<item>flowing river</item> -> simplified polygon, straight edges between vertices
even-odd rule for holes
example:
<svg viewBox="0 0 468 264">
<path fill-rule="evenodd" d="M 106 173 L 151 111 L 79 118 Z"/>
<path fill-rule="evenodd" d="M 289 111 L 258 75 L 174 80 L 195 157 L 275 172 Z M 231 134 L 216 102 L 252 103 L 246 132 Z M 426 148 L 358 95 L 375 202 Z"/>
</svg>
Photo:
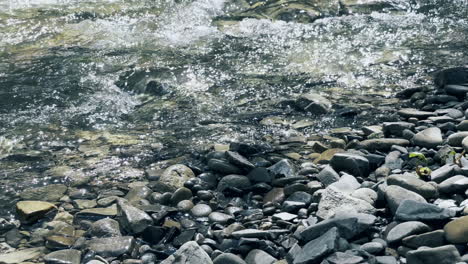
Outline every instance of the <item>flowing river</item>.
<svg viewBox="0 0 468 264">
<path fill-rule="evenodd" d="M 189 154 L 215 143 L 226 143 L 237 140 L 262 140 L 296 134 L 310 135 L 324 130 L 373 122 L 387 118 L 385 114 L 375 115 L 372 109 L 390 107 L 395 103 L 393 94 L 405 88 L 429 85 L 433 72 L 447 67 L 462 66 L 468 62 L 468 2 L 464 0 L 365 0 L 359 1 L 345 0 L 316 14 L 301 6 L 308 1 L 297 1 L 298 9 L 276 15 L 268 13 L 269 2 L 235 0 L 106 0 L 98 1 L 64 0 L 0 0 L 0 159 L 0 217 L 10 214 L 18 192 L 28 187 L 66 181 L 74 175 L 90 176 L 96 184 L 104 184 L 106 180 L 124 181 L 141 177 L 146 166 L 159 161 Z M 333 101 L 335 114 L 318 117 L 292 109 L 288 102 L 297 96 L 310 91 L 318 92 Z M 287 8 L 288 1 L 278 1 Z"/>
</svg>

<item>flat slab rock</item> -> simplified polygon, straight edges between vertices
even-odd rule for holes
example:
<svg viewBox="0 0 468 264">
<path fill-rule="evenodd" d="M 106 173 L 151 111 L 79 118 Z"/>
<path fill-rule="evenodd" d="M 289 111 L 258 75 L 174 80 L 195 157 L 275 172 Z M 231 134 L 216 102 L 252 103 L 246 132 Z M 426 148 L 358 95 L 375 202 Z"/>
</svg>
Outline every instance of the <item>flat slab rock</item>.
<svg viewBox="0 0 468 264">
<path fill-rule="evenodd" d="M 21 263 L 26 261 L 35 259 L 42 255 L 46 248 L 42 247 L 37 247 L 35 248 L 30 248 L 16 251 L 4 254 L 0 254 L 0 263 L 3 264 L 14 264 Z"/>
</svg>

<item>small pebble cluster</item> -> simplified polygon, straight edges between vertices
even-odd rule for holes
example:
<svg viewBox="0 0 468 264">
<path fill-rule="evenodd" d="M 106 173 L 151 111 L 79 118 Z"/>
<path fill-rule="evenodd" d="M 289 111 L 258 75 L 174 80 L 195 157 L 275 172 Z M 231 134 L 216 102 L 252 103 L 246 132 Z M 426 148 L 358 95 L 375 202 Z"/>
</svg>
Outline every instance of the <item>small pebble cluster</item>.
<svg viewBox="0 0 468 264">
<path fill-rule="evenodd" d="M 464 101 L 468 90 L 468 80 L 457 78 L 457 69 L 440 72 L 436 80 L 437 88 L 418 87 L 406 89 L 397 95 L 405 106 L 397 111 L 399 120 L 355 129 L 345 128 L 335 130 L 319 138 L 291 137 L 275 144 L 245 142 L 214 146 L 212 150 L 199 156 L 198 163 L 174 164 L 162 170 L 146 169 L 146 179 L 106 189 L 74 188 L 60 184 L 28 189 L 20 194 L 21 199 L 16 205 L 18 220 L 0 219 L 0 263 L 97 264 L 150 264 L 154 263 L 274 264 L 286 263 L 303 264 L 356 264 L 361 263 L 384 264 L 456 264 L 468 263 L 467 245 L 468 241 L 468 160 L 464 157 L 468 147 L 468 102 Z"/>
</svg>

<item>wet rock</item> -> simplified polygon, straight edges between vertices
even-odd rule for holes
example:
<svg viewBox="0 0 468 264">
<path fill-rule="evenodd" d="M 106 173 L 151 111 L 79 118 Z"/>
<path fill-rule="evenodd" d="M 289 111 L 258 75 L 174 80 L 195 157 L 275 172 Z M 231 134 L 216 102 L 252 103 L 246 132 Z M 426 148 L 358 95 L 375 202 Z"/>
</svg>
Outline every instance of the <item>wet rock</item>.
<svg viewBox="0 0 468 264">
<path fill-rule="evenodd" d="M 266 203 L 270 202 L 273 203 L 281 203 L 284 201 L 285 197 L 284 188 L 274 188 L 265 194 L 263 202 Z"/>
<path fill-rule="evenodd" d="M 87 249 L 94 251 L 97 254 L 103 257 L 118 257 L 124 254 L 130 254 L 134 247 L 135 242 L 133 237 L 129 236 L 125 236 L 123 237 L 97 238 L 90 240 L 86 242 Z"/>
<path fill-rule="evenodd" d="M 36 221 L 42 218 L 48 213 L 56 209 L 55 205 L 47 202 L 37 201 L 21 201 L 16 204 L 16 210 L 20 220 L 25 223 L 31 223 Z"/>
<path fill-rule="evenodd" d="M 242 191 L 247 189 L 250 188 L 251 184 L 250 180 L 245 176 L 231 174 L 233 175 L 229 175 L 225 176 L 219 181 L 217 189 L 220 192 L 234 188 L 235 188 Z"/>
<path fill-rule="evenodd" d="M 131 188 L 127 194 L 124 198 L 132 204 L 139 201 L 143 199 L 147 199 L 150 195 L 152 192 L 152 190 L 146 186 L 136 186 L 138 187 Z"/>
<path fill-rule="evenodd" d="M 17 248 L 19 245 L 23 237 L 17 228 L 14 228 L 5 233 L 4 235 L 6 243 L 12 247 Z"/>
<path fill-rule="evenodd" d="M 208 166 L 212 171 L 220 173 L 224 175 L 231 174 L 240 174 L 243 172 L 237 166 L 233 165 L 228 162 L 224 160 L 218 159 L 210 159 L 208 162 Z"/>
<path fill-rule="evenodd" d="M 65 249 L 63 250 L 55 251 L 44 256 L 44 261 L 45 259 L 46 264 L 80 264 L 81 262 L 81 253 L 79 250 L 71 249 Z"/>
<path fill-rule="evenodd" d="M 319 115 L 321 114 L 325 114 L 331 111 L 331 109 L 332 105 L 330 101 L 323 97 L 315 93 L 309 93 L 307 94 L 301 95 L 296 102 L 296 107 L 304 111 Z"/>
<path fill-rule="evenodd" d="M 410 251 L 407 254 L 407 263 L 410 264 L 452 264 L 457 263 L 460 259 L 460 255 L 458 251 L 455 246 L 451 245 L 444 246 L 433 248 L 420 248 L 416 250 Z"/>
<path fill-rule="evenodd" d="M 167 232 L 165 227 L 155 226 L 149 226 L 142 232 L 142 236 L 143 240 L 149 243 L 153 244 L 157 244 L 165 237 Z"/>
<path fill-rule="evenodd" d="M 372 205 L 365 201 L 360 199 L 355 198 L 331 186 L 326 188 L 322 195 L 321 199 L 318 206 L 318 210 L 316 214 L 319 218 L 327 219 L 333 216 L 337 212 L 342 211 L 346 211 L 362 213 L 374 214 L 376 210 Z"/>
<path fill-rule="evenodd" d="M 226 151 L 226 157 L 229 162 L 241 168 L 243 168 L 247 170 L 251 170 L 251 169 L 255 168 L 255 166 L 243 156 L 236 152 L 228 151 Z"/>
<path fill-rule="evenodd" d="M 296 264 L 321 263 L 320 262 L 323 258 L 329 254 L 337 250 L 338 246 L 339 233 L 337 228 L 333 227 L 321 236 L 307 243 L 294 257 L 293 263 Z"/>
<path fill-rule="evenodd" d="M 326 166 L 317 176 L 317 177 L 322 184 L 326 187 L 334 182 L 338 181 L 340 178 L 339 174 L 330 166 Z"/>
<path fill-rule="evenodd" d="M 162 174 L 159 180 L 159 182 L 160 182 L 172 188 L 176 189 L 182 187 L 184 187 L 184 183 L 190 179 L 191 178 L 195 177 L 195 175 L 192 170 L 188 167 L 184 165 L 180 164 L 176 164 L 167 168 Z"/>
<path fill-rule="evenodd" d="M 268 168 L 268 170 L 273 176 L 278 177 L 292 177 L 296 176 L 296 169 L 294 165 L 288 160 L 287 159 L 283 159 Z"/>
<path fill-rule="evenodd" d="M 136 234 L 141 232 L 147 227 L 153 223 L 152 218 L 147 214 L 143 211 L 137 208 L 132 206 L 123 200 L 120 200 L 117 205 L 118 214 L 118 218 L 121 225 L 124 229 L 133 234 Z"/>
<path fill-rule="evenodd" d="M 245 259 L 245 262 L 248 264 L 272 264 L 276 262 L 278 260 L 269 254 L 262 250 L 256 249 L 254 249 L 249 252 Z"/>
<path fill-rule="evenodd" d="M 387 178 L 387 183 L 389 186 L 394 185 L 402 187 L 406 189 L 414 192 L 422 196 L 427 199 L 436 198 L 438 194 L 437 188 L 433 185 L 415 177 L 403 175 L 392 175 Z"/>
<path fill-rule="evenodd" d="M 191 190 L 185 187 L 180 187 L 182 188 L 179 188 L 173 193 L 171 198 L 171 202 L 173 205 L 177 205 L 180 201 L 186 200 L 190 200 L 192 198 L 192 194 Z"/>
<path fill-rule="evenodd" d="M 270 183 L 273 181 L 273 177 L 270 174 L 266 168 L 255 168 L 246 176 L 254 183 Z"/>
<path fill-rule="evenodd" d="M 31 248 L 19 250 L 16 250 L 12 252 L 1 254 L 0 255 L 0 259 L 1 263 L 9 264 L 13 264 L 22 263 L 29 260 L 33 260 L 37 258 L 42 255 L 46 248 L 42 247 L 37 247 L 35 248 Z"/>
<path fill-rule="evenodd" d="M 367 177 L 370 173 L 369 162 L 365 157 L 350 153 L 336 153 L 330 161 L 330 165 L 336 171 L 344 171 L 349 173 L 355 176 Z"/>
<path fill-rule="evenodd" d="M 412 140 L 415 145 L 422 147 L 430 148 L 434 148 L 443 143 L 442 134 L 440 129 L 436 127 L 430 127 L 418 133 L 414 136 Z"/>
<path fill-rule="evenodd" d="M 452 95 L 459 97 L 465 97 L 468 91 L 468 86 L 451 84 L 452 85 L 445 85 L 444 88 L 447 94 Z"/>
<path fill-rule="evenodd" d="M 381 151 L 386 152 L 390 150 L 393 145 L 401 146 L 405 147 L 409 145 L 410 143 L 407 139 L 393 138 L 382 138 L 378 139 L 370 139 L 362 141 L 358 144 L 358 148 L 362 148 L 372 152 L 379 151 Z"/>
<path fill-rule="evenodd" d="M 117 214 L 117 207 L 116 205 L 112 205 L 112 206 L 104 208 L 98 208 L 86 209 L 82 210 L 75 214 L 75 222 L 77 222 L 84 219 L 87 220 L 97 221 L 97 220 L 109 217 L 115 217 Z"/>
<path fill-rule="evenodd" d="M 385 197 L 387 201 L 388 205 L 388 206 L 394 215 L 400 205 L 404 200 L 413 200 L 419 202 L 426 203 L 426 200 L 420 195 L 414 192 L 408 190 L 399 186 L 393 185 L 391 185 L 386 187 L 385 192 Z"/>
<path fill-rule="evenodd" d="M 194 241 L 191 241 L 184 244 L 173 254 L 161 262 L 160 264 L 172 264 L 193 263 L 198 263 L 211 264 L 213 263 L 211 259 L 207 253 Z"/>
<path fill-rule="evenodd" d="M 213 260 L 213 264 L 246 264 L 246 262 L 236 255 L 235 255 L 231 253 L 222 253 Z"/>
<path fill-rule="evenodd" d="M 196 204 L 191 210 L 192 215 L 196 217 L 206 217 L 212 212 L 212 208 L 208 205 L 206 204 Z"/>
<path fill-rule="evenodd" d="M 406 221 L 430 221 L 445 220 L 455 216 L 455 211 L 447 209 L 444 209 L 432 204 L 411 200 L 403 200 L 396 211 L 395 216 L 395 220 Z"/>
<path fill-rule="evenodd" d="M 463 216 L 448 223 L 444 226 L 445 236 L 447 241 L 451 243 L 457 244 L 458 243 L 467 243 L 468 241 L 468 216 Z"/>
<path fill-rule="evenodd" d="M 24 200 L 34 200 L 52 202 L 59 201 L 64 195 L 67 190 L 66 186 L 62 184 L 52 184 L 47 186 L 39 187 L 29 188 L 23 191 L 20 195 L 21 199 Z"/>
<path fill-rule="evenodd" d="M 77 199 L 79 200 L 73 200 L 73 205 L 74 203 L 75 208 L 80 209 L 80 210 L 93 208 L 97 206 L 97 204 L 96 200 L 83 200 Z"/>
<path fill-rule="evenodd" d="M 105 237 L 116 237 L 121 236 L 120 227 L 119 223 L 118 222 L 114 220 L 109 218 L 105 218 L 97 221 L 93 223 L 87 232 L 87 236 L 94 237 L 102 238 Z"/>
<path fill-rule="evenodd" d="M 403 245 L 407 246 L 408 247 L 417 249 L 418 248 L 422 246 L 433 247 L 437 247 L 442 246 L 446 244 L 445 237 L 445 232 L 442 230 L 436 230 L 434 231 L 425 233 L 417 235 L 412 235 L 407 237 L 402 240 Z"/>
<path fill-rule="evenodd" d="M 395 243 L 401 241 L 402 239 L 411 235 L 418 234 L 426 232 L 431 231 L 430 227 L 421 222 L 415 221 L 408 221 L 410 222 L 405 222 L 397 225 L 390 230 L 387 235 L 386 240 L 390 243 Z"/>
<path fill-rule="evenodd" d="M 67 236 L 53 235 L 52 236 L 48 236 L 46 239 L 46 247 L 53 250 L 62 249 L 66 249 L 72 247 L 76 240 L 74 237 Z"/>
</svg>

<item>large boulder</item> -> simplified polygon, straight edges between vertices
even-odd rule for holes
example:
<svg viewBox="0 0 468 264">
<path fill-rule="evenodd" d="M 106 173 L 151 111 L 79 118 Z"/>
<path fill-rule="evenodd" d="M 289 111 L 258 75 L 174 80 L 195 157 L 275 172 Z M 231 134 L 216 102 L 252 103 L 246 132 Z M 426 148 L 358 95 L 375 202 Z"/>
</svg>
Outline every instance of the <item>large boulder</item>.
<svg viewBox="0 0 468 264">
<path fill-rule="evenodd" d="M 16 210 L 20 220 L 25 223 L 31 223 L 36 221 L 42 218 L 48 213 L 56 209 L 55 205 L 51 203 L 47 202 L 39 201 L 21 201 L 16 204 Z"/>
</svg>

